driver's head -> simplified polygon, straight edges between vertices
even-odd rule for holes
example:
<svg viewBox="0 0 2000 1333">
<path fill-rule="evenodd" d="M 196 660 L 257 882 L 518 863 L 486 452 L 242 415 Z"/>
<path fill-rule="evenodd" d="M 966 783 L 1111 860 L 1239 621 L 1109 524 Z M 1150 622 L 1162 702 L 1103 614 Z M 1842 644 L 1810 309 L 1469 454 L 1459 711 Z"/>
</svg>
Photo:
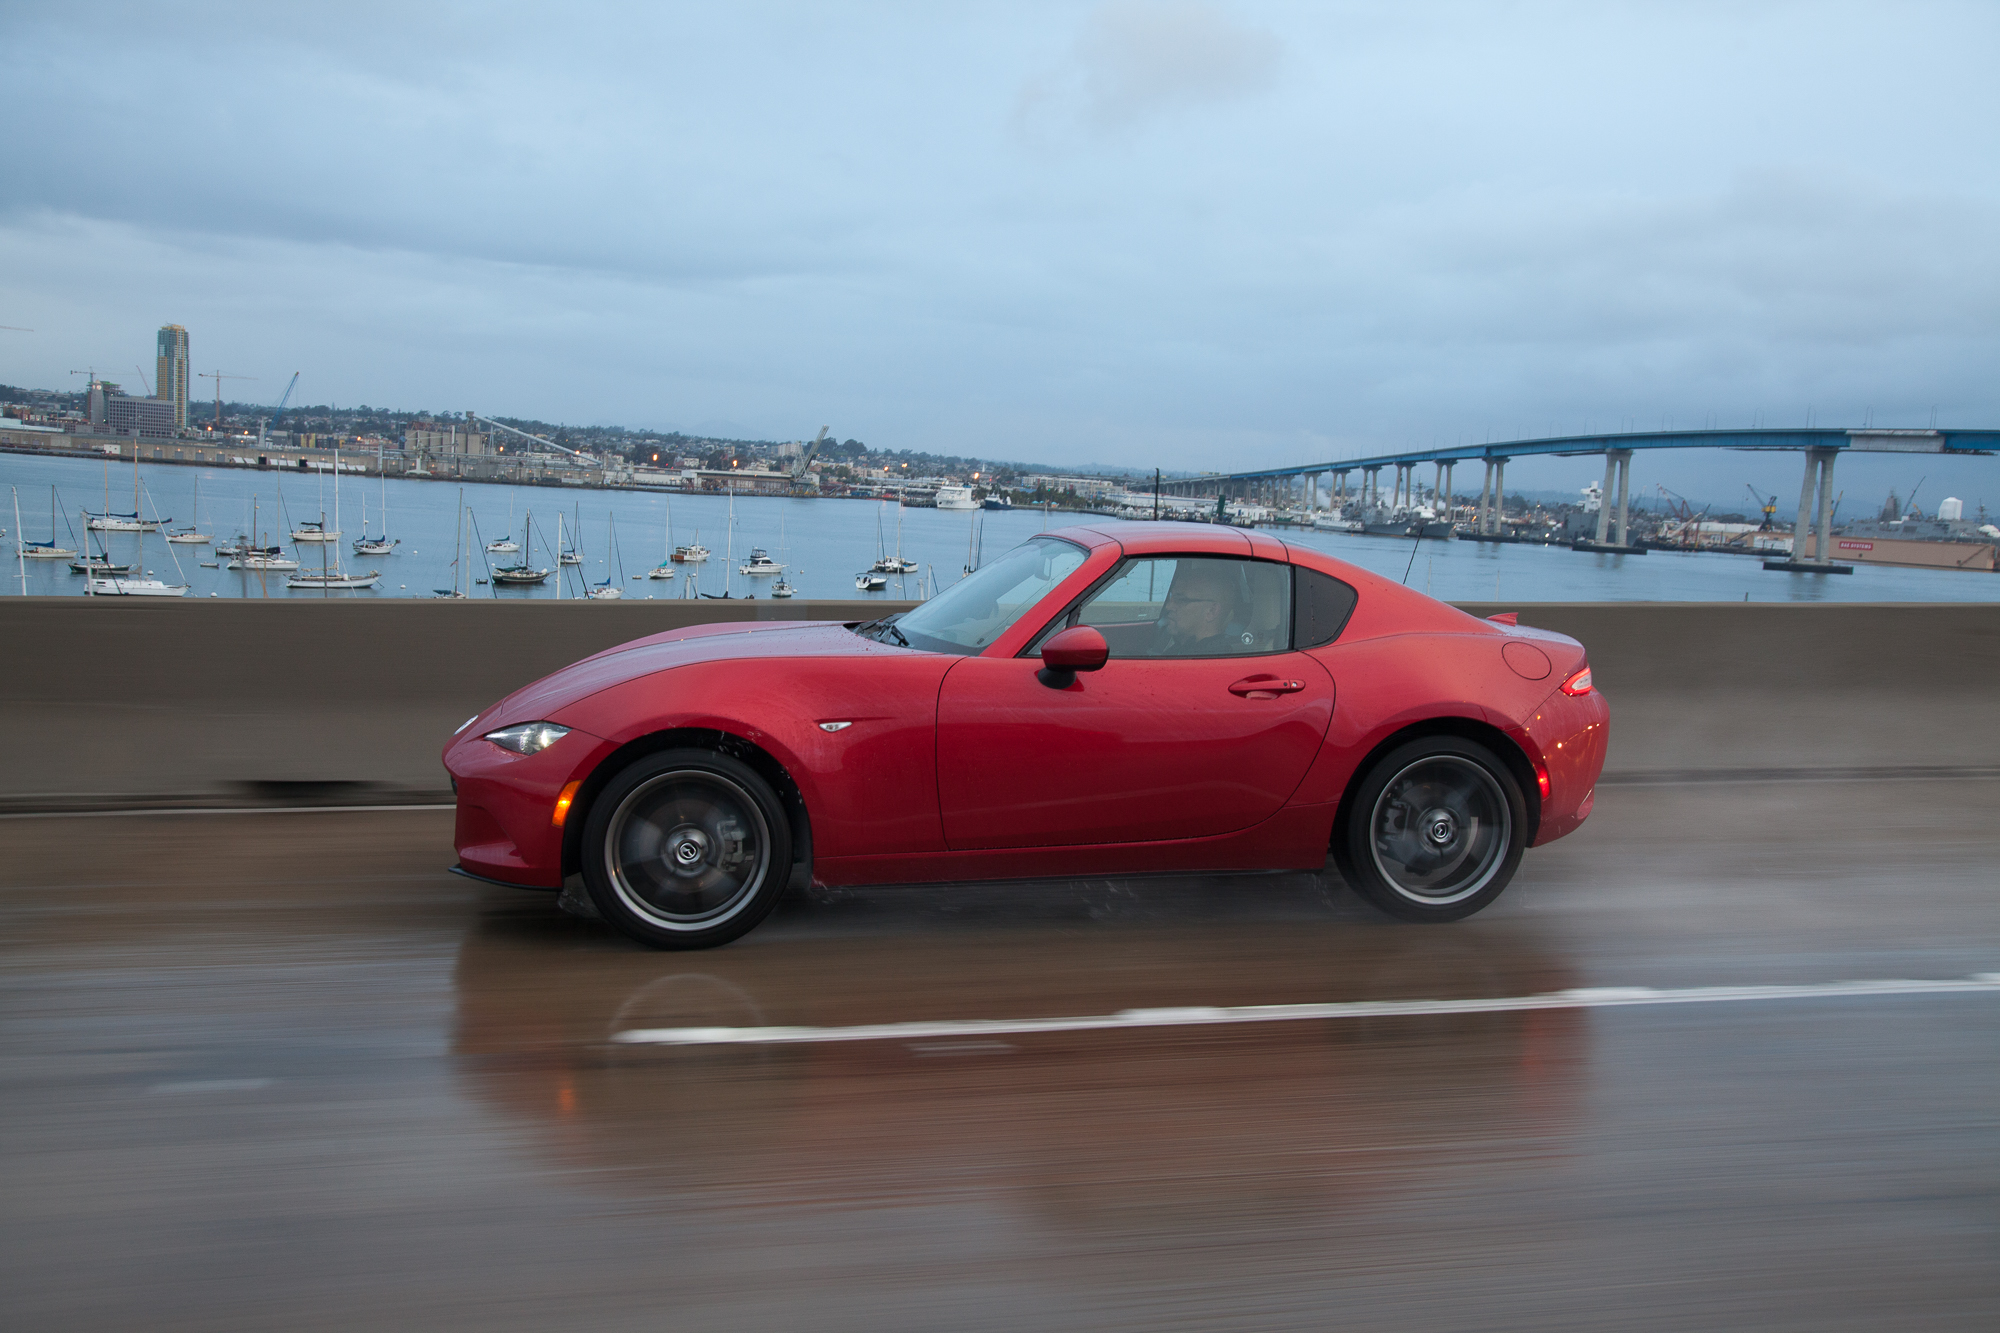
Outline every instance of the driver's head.
<svg viewBox="0 0 2000 1333">
<path fill-rule="evenodd" d="M 1203 560 L 1187 562 L 1179 567 L 1164 605 L 1163 616 L 1169 630 L 1179 639 L 1186 641 L 1206 640 L 1221 634 L 1238 612 L 1239 592 L 1236 570 L 1225 562 Z"/>
</svg>

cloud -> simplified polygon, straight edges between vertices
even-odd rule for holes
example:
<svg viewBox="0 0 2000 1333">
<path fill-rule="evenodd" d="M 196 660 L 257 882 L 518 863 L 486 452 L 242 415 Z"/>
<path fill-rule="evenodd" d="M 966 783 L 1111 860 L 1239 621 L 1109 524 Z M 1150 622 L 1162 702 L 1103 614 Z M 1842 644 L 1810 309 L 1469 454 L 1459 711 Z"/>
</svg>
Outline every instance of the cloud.
<svg viewBox="0 0 2000 1333">
<path fill-rule="evenodd" d="M 1176 111 L 1242 100 L 1270 90 L 1276 83 L 1285 45 L 1272 33 L 1240 22 L 1217 6 L 1181 0 L 1116 0 L 1095 10 L 1060 67 L 1027 83 L 1017 105 L 1017 118 L 1026 125 L 1072 120 L 1100 132 L 1127 130 Z"/>
</svg>

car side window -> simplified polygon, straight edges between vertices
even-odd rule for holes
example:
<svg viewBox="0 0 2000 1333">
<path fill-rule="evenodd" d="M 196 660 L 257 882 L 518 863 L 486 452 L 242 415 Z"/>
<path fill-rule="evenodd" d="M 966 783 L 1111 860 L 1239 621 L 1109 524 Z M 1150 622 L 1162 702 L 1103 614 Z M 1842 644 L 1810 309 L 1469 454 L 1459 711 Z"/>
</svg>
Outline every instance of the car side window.
<svg viewBox="0 0 2000 1333">
<path fill-rule="evenodd" d="M 1302 649 L 1320 647 L 1333 642 L 1341 633 L 1358 599 L 1355 589 L 1342 581 L 1314 570 L 1299 567 L 1294 570 L 1294 607 L 1295 647 Z"/>
<path fill-rule="evenodd" d="M 1284 651 L 1290 647 L 1292 602 L 1289 566 L 1264 561 L 1202 556 L 1168 556 L 1131 559 L 1088 596 L 1064 623 L 1091 625 L 1104 635 L 1112 658 L 1192 658 L 1254 655 Z"/>
</svg>

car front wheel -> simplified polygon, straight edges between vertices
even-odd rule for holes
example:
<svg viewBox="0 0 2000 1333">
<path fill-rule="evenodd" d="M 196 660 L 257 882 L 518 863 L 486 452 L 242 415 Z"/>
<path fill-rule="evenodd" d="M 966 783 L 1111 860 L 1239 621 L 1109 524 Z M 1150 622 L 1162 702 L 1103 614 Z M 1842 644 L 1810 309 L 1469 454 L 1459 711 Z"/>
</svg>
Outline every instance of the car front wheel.
<svg viewBox="0 0 2000 1333">
<path fill-rule="evenodd" d="M 1413 740 L 1388 753 L 1373 767 L 1356 792 L 1344 828 L 1337 833 L 1336 863 L 1353 888 L 1381 910 L 1408 921 L 1453 921 L 1472 915 L 1499 896 L 1517 869 L 1527 838 L 1527 808 L 1519 785 L 1505 765 L 1486 747 L 1458 737 L 1436 736 Z"/>
<path fill-rule="evenodd" d="M 781 804 L 767 782 L 747 765 L 727 755 L 701 750 L 673 750 L 641 758 L 616 775 L 592 803 L 583 834 L 582 874 L 599 914 L 630 937 L 658 948 L 693 949 L 718 946 L 745 934 L 773 909 L 791 874 L 791 831 Z"/>
</svg>

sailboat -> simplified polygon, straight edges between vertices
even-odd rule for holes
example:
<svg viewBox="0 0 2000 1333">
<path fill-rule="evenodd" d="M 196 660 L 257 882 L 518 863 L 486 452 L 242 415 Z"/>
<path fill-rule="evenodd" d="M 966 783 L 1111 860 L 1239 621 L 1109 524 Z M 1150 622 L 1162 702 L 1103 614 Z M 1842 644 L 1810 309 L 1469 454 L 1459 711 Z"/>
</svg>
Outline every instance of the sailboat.
<svg viewBox="0 0 2000 1333">
<path fill-rule="evenodd" d="M 795 589 L 782 574 L 771 586 L 770 595 L 774 598 L 792 598 L 795 594 Z M 781 513 L 780 554 L 781 559 L 780 568 L 784 567 L 782 561 L 788 554 L 785 536 L 784 518 Z"/>
<path fill-rule="evenodd" d="M 17 538 L 17 554 L 24 559 L 43 559 L 74 558 L 77 554 L 76 549 L 58 546 L 54 529 L 58 504 L 56 488 L 51 485 L 51 538 L 46 542 L 32 542 Z"/>
<path fill-rule="evenodd" d="M 381 503 L 382 523 L 382 535 L 378 538 L 370 538 L 367 534 L 367 520 L 364 495 L 364 516 L 362 534 L 353 544 L 354 553 L 358 555 L 384 555 L 392 553 L 401 540 L 389 538 L 386 521 L 386 469 L 382 469 L 381 481 L 382 485 Z M 378 456 L 378 468 L 381 463 Z"/>
<path fill-rule="evenodd" d="M 614 600 L 622 597 L 622 588 L 615 583 L 608 568 L 607 577 L 602 583 L 590 585 L 588 594 L 590 598 L 600 600 Z M 609 536 L 608 540 L 613 552 L 612 558 L 617 568 L 619 581 L 623 579 L 622 555 L 617 546 L 615 530 L 615 516 L 608 513 L 607 518 Z"/>
<path fill-rule="evenodd" d="M 106 462 L 106 513 L 92 514 L 86 511 L 86 529 L 93 531 L 138 532 L 142 533 L 155 531 L 171 520 L 145 520 L 140 517 L 139 490 L 140 483 L 139 466 L 139 446 L 135 439 L 132 445 L 134 472 L 134 511 L 128 514 L 111 512 L 108 508 L 108 458 Z"/>
<path fill-rule="evenodd" d="M 288 575 L 285 587 L 312 590 L 356 589 L 374 586 L 380 576 L 378 570 L 360 574 L 348 574 L 341 569 L 336 555 L 329 565 L 324 545 L 322 551 L 322 570 L 318 572 L 294 572 Z M 323 514 L 320 522 L 315 526 L 322 531 L 326 528 Z"/>
<path fill-rule="evenodd" d="M 562 543 L 557 556 L 558 566 L 580 566 L 584 564 L 584 556 L 581 549 L 580 503 L 573 514 L 571 530 L 575 535 L 566 543 Z"/>
<path fill-rule="evenodd" d="M 898 518 L 896 540 L 896 552 L 894 556 L 881 557 L 881 515 L 878 507 L 878 559 L 871 568 L 875 572 L 887 574 L 904 574 L 916 571 L 919 567 L 918 562 L 904 557 L 902 553 L 903 505 L 899 494 L 898 501 Z"/>
<path fill-rule="evenodd" d="M 521 549 L 520 544 L 514 541 L 511 535 L 513 508 L 513 496 L 510 490 L 509 532 L 497 540 L 487 543 L 485 549 L 490 554 L 505 554 L 518 553 Z"/>
<path fill-rule="evenodd" d="M 117 564 L 112 562 L 100 536 L 98 544 L 98 552 L 89 552 L 87 534 L 84 558 L 70 561 L 70 569 L 74 572 L 90 575 L 125 575 L 131 571 L 131 564 Z M 87 519 L 90 511 L 84 511 Z M 90 528 L 86 525 L 86 534 Z"/>
<path fill-rule="evenodd" d="M 167 542 L 175 544 L 207 544 L 210 540 L 209 535 L 199 532 L 199 477 L 197 476 L 195 484 L 194 509 L 194 519 L 188 528 L 169 532 L 166 537 Z"/>
<path fill-rule="evenodd" d="M 675 558 L 673 551 L 671 527 L 671 513 L 670 502 L 666 502 L 666 520 L 665 539 L 662 562 L 651 570 L 647 578 L 672 580 L 676 575 L 673 565 Z"/>
<path fill-rule="evenodd" d="M 511 565 L 494 567 L 491 572 L 492 582 L 507 586 L 531 586 L 543 583 L 552 571 L 546 568 L 538 569 L 524 562 Z M 532 550 L 532 514 L 529 510 L 524 517 L 524 533 Z M 496 550 L 496 544 L 490 542 L 487 547 L 488 552 Z M 520 549 L 509 541 L 509 549 Z"/>
<path fill-rule="evenodd" d="M 465 510 L 463 502 L 463 491 L 461 487 L 457 505 L 452 588 L 433 590 L 437 599 L 464 600 L 468 594 L 459 589 L 464 572 L 464 528 Z"/>
<path fill-rule="evenodd" d="M 170 584 L 161 579 L 149 576 L 143 578 L 93 577 L 88 580 L 87 592 L 92 596 L 183 597 L 190 589 L 186 582 Z M 185 578 L 176 554 L 169 547 L 168 552 L 173 559 L 177 574 Z M 157 505 L 153 504 L 156 528 L 164 523 L 157 516 Z M 152 498 L 148 494 L 145 499 L 150 503 Z"/>
<path fill-rule="evenodd" d="M 226 565 L 225 569 L 279 572 L 299 569 L 299 562 L 295 559 L 285 556 L 281 545 L 260 546 L 251 544 L 254 538 L 245 536 L 236 541 L 236 557 Z M 251 531 L 257 532 L 261 506 L 254 495 L 251 504 Z"/>
<path fill-rule="evenodd" d="M 334 485 L 334 525 L 331 531 L 327 528 L 323 509 L 318 522 L 301 522 L 292 533 L 292 540 L 296 543 L 324 543 L 337 542 L 342 534 L 339 528 L 339 473 L 338 450 L 334 451 L 335 480 Z"/>
</svg>

